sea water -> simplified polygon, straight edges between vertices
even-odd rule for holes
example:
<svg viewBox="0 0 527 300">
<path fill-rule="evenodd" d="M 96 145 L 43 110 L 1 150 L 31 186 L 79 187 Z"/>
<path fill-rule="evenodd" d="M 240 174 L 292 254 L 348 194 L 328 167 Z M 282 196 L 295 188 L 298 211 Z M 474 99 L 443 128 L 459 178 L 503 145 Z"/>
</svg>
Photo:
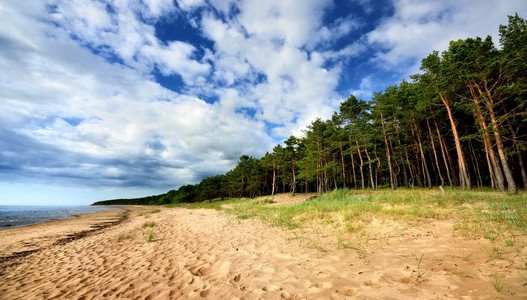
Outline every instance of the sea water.
<svg viewBox="0 0 527 300">
<path fill-rule="evenodd" d="M 111 206 L 43 206 L 21 205 L 0 205 L 0 230 L 10 228 L 45 222 L 46 221 L 69 218 L 81 214 L 93 213 L 111 209 L 115 209 L 119 207 Z"/>
</svg>

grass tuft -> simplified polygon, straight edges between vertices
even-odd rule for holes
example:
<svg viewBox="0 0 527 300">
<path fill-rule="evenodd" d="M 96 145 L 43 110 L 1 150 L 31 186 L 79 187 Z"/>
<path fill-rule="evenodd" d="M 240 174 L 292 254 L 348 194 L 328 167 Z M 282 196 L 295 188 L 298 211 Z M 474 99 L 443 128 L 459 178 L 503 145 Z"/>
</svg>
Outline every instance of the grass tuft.
<svg viewBox="0 0 527 300">
<path fill-rule="evenodd" d="M 155 236 L 154 232 L 150 231 L 147 235 L 146 238 L 147 242 L 151 242 L 155 241 Z"/>
<path fill-rule="evenodd" d="M 503 288 L 503 284 L 501 280 L 498 276 L 495 276 L 493 281 L 493 285 L 495 289 L 499 294 Z"/>
<path fill-rule="evenodd" d="M 127 240 L 131 240 L 135 237 L 132 236 L 134 235 L 122 233 L 118 235 L 117 240 L 119 242 L 121 242 Z"/>
<path fill-rule="evenodd" d="M 144 228 L 152 228 L 156 226 L 156 223 L 154 222 L 146 222 L 141 226 Z"/>
</svg>

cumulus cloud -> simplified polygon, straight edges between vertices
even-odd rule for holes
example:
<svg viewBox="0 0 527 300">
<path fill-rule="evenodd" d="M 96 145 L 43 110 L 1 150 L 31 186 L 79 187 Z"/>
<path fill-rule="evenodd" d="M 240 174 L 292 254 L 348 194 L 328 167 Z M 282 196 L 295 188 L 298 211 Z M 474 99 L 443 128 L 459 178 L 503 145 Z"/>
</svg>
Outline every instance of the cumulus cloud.
<svg viewBox="0 0 527 300">
<path fill-rule="evenodd" d="M 180 41 L 172 41 L 167 43 L 157 38 L 154 24 L 164 16 L 174 11 L 175 7 L 171 0 L 151 0 L 146 2 L 136 1 L 115 1 L 112 5 L 94 1 L 81 3 L 57 1 L 47 7 L 51 23 L 55 23 L 61 31 L 78 41 L 83 45 L 89 46 L 93 52 L 103 54 L 110 60 L 120 60 L 130 67 L 147 74 L 151 73 L 155 68 L 165 75 L 179 74 L 187 84 L 191 84 L 198 78 L 208 72 L 209 65 L 201 62 L 194 56 L 196 49 L 192 44 Z M 197 5 L 197 2 L 185 2 L 185 5 Z M 143 16 L 143 20 L 137 16 Z"/>
<path fill-rule="evenodd" d="M 239 100 L 234 100 L 231 93 L 228 98 L 221 98 L 225 95 L 220 92 L 220 98 L 231 103 L 236 102 L 236 108 L 245 107 L 255 110 L 255 118 L 267 123 L 271 129 L 270 133 L 283 138 L 293 133 L 297 133 L 317 117 L 325 117 L 330 116 L 340 96 L 335 91 L 341 70 L 338 66 L 329 68 L 324 65 L 330 54 L 322 55 L 313 49 L 332 40 L 336 40 L 350 32 L 356 25 L 353 20 L 337 20 L 327 27 L 322 24 L 323 9 L 331 3 L 327 1 L 306 1 L 299 6 L 289 1 L 245 1 L 240 4 L 240 15 L 220 19 L 213 14 L 205 14 L 201 21 L 202 29 L 206 37 L 214 42 L 214 48 L 209 57 L 214 63 L 214 79 L 230 88 L 237 86 Z M 340 54 L 332 53 L 332 57 L 353 55 L 352 51 L 344 50 Z"/>
<path fill-rule="evenodd" d="M 429 54 L 434 50 L 446 50 L 450 41 L 465 38 L 480 36 L 492 35 L 496 45 L 498 41 L 498 24 L 504 24 L 508 23 L 507 16 L 518 12 L 527 11 L 527 2 L 516 0 L 506 2 L 494 0 L 470 2 L 450 0 L 446 1 L 396 0 L 394 4 L 394 15 L 387 18 L 376 28 L 367 34 L 367 43 L 378 49 L 373 60 L 379 65 L 387 69 L 394 69 L 401 67 L 409 74 L 417 72 L 420 59 Z"/>
</svg>

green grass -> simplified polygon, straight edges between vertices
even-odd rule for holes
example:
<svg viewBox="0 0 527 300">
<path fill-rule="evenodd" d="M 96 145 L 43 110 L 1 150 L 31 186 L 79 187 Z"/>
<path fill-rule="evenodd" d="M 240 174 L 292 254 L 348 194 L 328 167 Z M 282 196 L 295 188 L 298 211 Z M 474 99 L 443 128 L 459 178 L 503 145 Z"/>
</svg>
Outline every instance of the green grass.
<svg viewBox="0 0 527 300">
<path fill-rule="evenodd" d="M 152 231 L 148 233 L 146 237 L 147 242 L 151 242 L 155 241 L 155 236 L 154 231 L 153 233 Z"/>
<path fill-rule="evenodd" d="M 494 280 L 493 281 L 493 285 L 495 289 L 499 294 L 503 288 L 503 284 L 501 280 L 498 276 L 495 276 Z"/>
<path fill-rule="evenodd" d="M 153 214 L 158 213 L 162 210 L 158 209 L 154 209 L 156 210 L 145 211 L 147 212 L 142 212 L 137 216 L 141 216 L 148 217 Z"/>
<path fill-rule="evenodd" d="M 125 240 L 132 240 L 134 238 L 133 235 L 129 234 L 122 233 L 118 235 L 117 240 L 119 242 L 121 242 Z"/>
<path fill-rule="evenodd" d="M 438 189 L 410 189 L 400 188 L 395 190 L 387 189 L 381 189 L 376 191 L 366 190 L 337 190 L 323 194 L 313 199 L 292 205 L 269 205 L 273 201 L 267 198 L 261 199 L 230 199 L 178 205 L 191 209 L 201 208 L 222 210 L 235 215 L 240 219 L 258 218 L 274 226 L 291 229 L 300 228 L 314 222 L 328 225 L 335 229 L 347 232 L 359 232 L 367 226 L 374 217 L 405 222 L 411 224 L 419 224 L 430 220 L 455 219 L 455 231 L 468 238 L 478 238 L 482 237 L 492 240 L 499 238 L 510 238 L 511 234 L 502 235 L 518 230 L 527 235 L 527 194 L 523 192 L 516 195 L 512 195 L 484 190 L 477 190 L 467 191 L 456 189 L 447 189 L 444 194 Z"/>
<path fill-rule="evenodd" d="M 154 222 L 146 222 L 141 226 L 144 228 L 152 228 L 156 226 L 156 223 Z"/>
<path fill-rule="evenodd" d="M 183 207 L 189 209 L 209 209 L 222 210 L 223 208 L 221 207 L 228 205 L 243 202 L 247 199 L 243 198 L 229 198 L 223 200 L 219 199 L 207 200 L 207 201 L 191 203 L 173 204 L 169 204 L 164 206 L 167 207 L 171 208 L 175 207 Z"/>
</svg>

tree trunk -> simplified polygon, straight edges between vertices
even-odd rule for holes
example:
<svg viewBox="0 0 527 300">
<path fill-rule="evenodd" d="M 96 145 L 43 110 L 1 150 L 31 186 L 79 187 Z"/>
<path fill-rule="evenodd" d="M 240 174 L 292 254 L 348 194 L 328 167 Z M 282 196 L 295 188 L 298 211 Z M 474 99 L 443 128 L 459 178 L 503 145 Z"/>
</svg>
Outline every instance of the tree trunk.
<svg viewBox="0 0 527 300">
<path fill-rule="evenodd" d="M 509 193 L 513 194 L 517 193 L 517 187 L 508 162 L 505 152 L 500 132 L 500 126 L 496 120 L 494 109 L 494 99 L 489 88 L 486 80 L 484 80 L 484 86 L 486 97 L 484 97 L 489 114 L 497 149 L 499 158 L 501 163 L 507 184 Z M 483 94 L 479 86 L 476 86 L 480 94 Z"/>
<path fill-rule="evenodd" d="M 342 178 L 343 188 L 345 188 L 347 187 L 346 180 L 346 175 L 345 164 L 344 159 L 343 148 L 342 144 L 339 145 L 340 151 L 341 162 L 342 174 Z"/>
<path fill-rule="evenodd" d="M 273 170 L 272 187 L 272 191 L 271 195 L 274 195 L 276 191 L 276 161 L 273 160 Z"/>
<path fill-rule="evenodd" d="M 406 145 L 403 146 L 400 137 L 400 130 L 398 126 L 396 128 L 396 132 L 398 144 L 400 151 L 404 152 L 405 155 L 403 156 L 403 153 L 401 153 L 400 158 L 402 165 L 403 174 L 404 186 L 409 186 L 408 176 L 407 171 L 407 164 L 405 161 L 405 157 L 406 156 L 406 159 L 408 157 L 406 147 Z"/>
<path fill-rule="evenodd" d="M 407 148 L 405 147 L 404 146 L 404 151 L 406 159 L 407 165 L 408 163 L 408 167 L 410 174 L 410 185 L 413 189 L 414 187 L 414 175 L 412 170 L 412 166 L 410 165 L 410 161 Z"/>
<path fill-rule="evenodd" d="M 442 142 L 442 136 L 439 129 L 438 125 L 435 119 L 434 118 L 434 122 L 436 130 L 438 136 L 438 140 L 440 147 L 442 157 L 444 166 L 445 166 L 446 171 L 448 180 L 449 182 L 449 186 L 452 187 L 453 185 L 452 179 L 450 174 L 450 170 L 446 154 L 444 153 L 447 151 L 444 146 Z"/>
<path fill-rule="evenodd" d="M 508 113 L 505 106 L 501 100 L 501 102 L 503 111 L 506 116 L 505 119 L 509 128 L 509 130 L 511 133 L 513 141 L 513 146 L 518 158 L 518 162 L 521 175 L 522 176 L 523 188 L 527 190 L 527 174 L 524 163 L 521 151 L 521 145 L 508 115 Z"/>
<path fill-rule="evenodd" d="M 498 153 L 503 169 L 507 183 L 509 193 L 513 194 L 517 193 L 517 187 L 505 154 L 503 143 L 501 137 L 499 125 L 495 118 L 493 107 L 489 107 L 489 111 L 490 115 L 491 123 L 493 126 L 494 137 L 495 139 Z"/>
<path fill-rule="evenodd" d="M 360 170 L 361 180 L 362 190 L 366 189 L 365 188 L 364 174 L 363 169 L 364 163 L 361 152 L 359 144 L 357 138 L 356 140 L 357 152 L 358 152 L 360 163 Z"/>
<path fill-rule="evenodd" d="M 458 162 L 460 185 L 463 189 L 471 189 L 471 182 L 469 174 L 467 169 L 464 155 L 456 125 L 453 116 L 450 106 L 449 100 L 440 92 L 439 93 L 440 99 L 444 106 L 447 111 L 448 118 L 451 125 L 451 130 L 454 137 L 455 144 Z"/>
<path fill-rule="evenodd" d="M 426 121 L 430 137 L 433 153 L 435 160 L 435 162 L 439 178 L 440 178 L 440 186 L 443 187 L 444 185 L 444 179 L 441 173 L 441 171 L 439 161 L 436 150 L 433 134 L 430 126 L 428 118 L 427 117 Z"/>
<path fill-rule="evenodd" d="M 385 149 L 387 160 L 389 171 L 389 177 L 391 189 L 395 189 L 394 177 L 392 165 L 391 160 L 390 150 L 387 136 L 384 124 L 384 120 L 382 112 L 380 112 L 381 121 L 381 125 L 383 133 L 385 146 Z"/>
<path fill-rule="evenodd" d="M 292 188 L 292 195 L 295 196 L 296 194 L 296 161 L 294 157 L 293 156 L 292 163 L 292 185 L 291 190 Z"/>
<path fill-rule="evenodd" d="M 350 156 L 352 171 L 352 178 L 354 187 L 357 188 L 357 182 L 355 168 L 353 150 L 353 148 L 351 136 L 349 136 L 350 155 Z M 350 181 L 350 187 L 352 185 Z"/>
<path fill-rule="evenodd" d="M 474 169 L 474 173 L 476 174 L 476 180 L 478 187 L 482 187 L 483 185 L 483 181 L 478 161 L 479 161 L 476 155 L 473 145 L 472 140 L 469 140 L 469 149 L 471 154 L 472 160 L 472 165 Z M 492 168 L 489 168 L 491 173 L 491 185 L 493 190 L 495 187 L 494 182 L 494 178 L 492 175 Z"/>
<path fill-rule="evenodd" d="M 486 124 L 485 119 L 480 107 L 481 103 L 478 95 L 475 89 L 475 85 L 467 85 L 472 95 L 473 109 L 474 114 L 478 124 L 482 132 L 485 148 L 488 154 L 489 159 L 493 169 L 494 177 L 496 182 L 496 186 L 499 191 L 505 191 L 505 184 L 502 172 L 500 166 L 499 162 L 495 154 L 487 125 Z"/>
<path fill-rule="evenodd" d="M 423 176 L 428 187 L 431 188 L 431 179 L 430 175 L 426 161 L 423 149 L 421 137 L 416 123 L 414 121 L 413 125 L 415 129 L 415 135 L 416 135 L 421 159 L 421 163 L 423 172 Z"/>
<path fill-rule="evenodd" d="M 372 163 L 371 157 L 370 157 L 367 149 L 366 142 L 364 148 L 364 149 L 366 156 L 368 160 L 369 173 L 370 177 L 370 181 L 372 189 L 373 190 L 375 190 L 375 183 L 373 174 Z"/>
</svg>

